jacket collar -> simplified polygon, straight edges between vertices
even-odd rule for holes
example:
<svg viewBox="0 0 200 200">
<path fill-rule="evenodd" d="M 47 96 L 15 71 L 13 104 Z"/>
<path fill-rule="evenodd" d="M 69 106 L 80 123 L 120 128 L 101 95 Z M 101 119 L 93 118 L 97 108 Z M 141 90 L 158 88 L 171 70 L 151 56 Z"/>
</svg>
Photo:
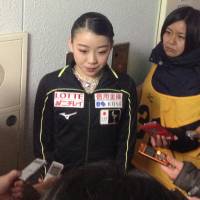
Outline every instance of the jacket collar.
<svg viewBox="0 0 200 200">
<path fill-rule="evenodd" d="M 81 85 L 75 76 L 73 72 L 74 64 L 71 64 L 62 69 L 59 74 L 60 74 L 60 79 L 61 77 L 62 81 L 66 82 L 69 86 L 73 88 L 74 87 L 79 87 L 77 88 L 82 89 Z M 103 74 L 101 78 L 97 87 L 97 89 L 100 88 L 106 88 L 111 85 L 118 80 L 118 77 L 114 71 L 107 65 L 104 68 Z"/>
<path fill-rule="evenodd" d="M 188 53 L 186 53 L 180 56 L 174 58 L 170 58 L 166 56 L 165 52 L 164 52 L 162 43 L 161 42 L 152 50 L 151 55 L 149 59 L 150 61 L 159 65 L 169 66 L 174 67 L 195 67 L 199 66 L 200 68 L 200 48 L 195 49 Z"/>
</svg>

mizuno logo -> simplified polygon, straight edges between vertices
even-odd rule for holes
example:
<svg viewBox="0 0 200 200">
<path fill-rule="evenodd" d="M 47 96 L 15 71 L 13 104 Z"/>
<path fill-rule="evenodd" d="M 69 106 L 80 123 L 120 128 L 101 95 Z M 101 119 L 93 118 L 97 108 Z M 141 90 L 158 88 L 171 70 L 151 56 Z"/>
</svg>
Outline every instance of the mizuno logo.
<svg viewBox="0 0 200 200">
<path fill-rule="evenodd" d="M 66 120 L 69 120 L 70 117 L 77 114 L 77 112 L 72 113 L 68 114 L 67 115 L 65 112 L 58 114 L 64 117 L 65 117 Z"/>
</svg>

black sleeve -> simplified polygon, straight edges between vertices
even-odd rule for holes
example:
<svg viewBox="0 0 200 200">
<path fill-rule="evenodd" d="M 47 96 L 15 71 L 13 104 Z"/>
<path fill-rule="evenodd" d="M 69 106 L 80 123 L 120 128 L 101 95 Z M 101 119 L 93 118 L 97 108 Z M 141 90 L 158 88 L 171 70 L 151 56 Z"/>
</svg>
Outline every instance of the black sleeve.
<svg viewBox="0 0 200 200">
<path fill-rule="evenodd" d="M 184 162 L 184 164 L 183 168 L 176 179 L 175 178 L 174 184 L 176 185 L 187 192 L 189 196 L 193 196 L 200 197 L 200 169 L 196 168 L 193 164 L 188 162 Z"/>
<path fill-rule="evenodd" d="M 54 160 L 54 149 L 53 132 L 54 128 L 53 117 L 53 101 L 52 94 L 48 92 L 51 90 L 48 87 L 49 81 L 47 77 L 45 76 L 40 82 L 38 88 L 36 96 L 34 111 L 33 135 L 34 149 L 34 153 L 35 157 L 39 157 L 46 160 L 46 161 L 50 162 Z"/>
<path fill-rule="evenodd" d="M 129 78 L 130 79 L 127 86 L 126 87 L 122 87 L 125 92 L 125 95 L 127 95 L 127 100 L 125 110 L 122 114 L 121 119 L 119 126 L 119 136 L 118 145 L 117 162 L 118 160 L 120 166 L 125 172 L 129 170 L 131 167 L 131 159 L 133 155 L 135 143 L 136 141 L 136 126 L 137 106 L 137 95 L 136 88 L 135 84 L 133 80 Z M 123 82 L 127 84 L 127 80 Z M 122 81 L 121 86 L 123 83 Z"/>
</svg>

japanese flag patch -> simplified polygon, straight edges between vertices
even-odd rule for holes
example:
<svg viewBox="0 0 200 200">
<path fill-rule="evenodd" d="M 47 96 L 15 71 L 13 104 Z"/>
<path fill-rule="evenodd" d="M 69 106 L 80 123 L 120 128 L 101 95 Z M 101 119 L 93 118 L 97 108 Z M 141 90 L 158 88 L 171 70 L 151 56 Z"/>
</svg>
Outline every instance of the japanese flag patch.
<svg viewBox="0 0 200 200">
<path fill-rule="evenodd" d="M 121 115 L 121 110 L 119 109 L 103 109 L 101 110 L 100 111 L 100 124 L 103 125 L 116 124 L 120 121 Z"/>
</svg>

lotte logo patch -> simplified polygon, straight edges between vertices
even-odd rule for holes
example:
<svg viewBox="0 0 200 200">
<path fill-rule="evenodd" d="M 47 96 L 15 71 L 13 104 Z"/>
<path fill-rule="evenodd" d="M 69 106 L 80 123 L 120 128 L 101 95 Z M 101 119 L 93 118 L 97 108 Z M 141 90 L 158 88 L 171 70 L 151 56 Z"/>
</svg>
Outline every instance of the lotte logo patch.
<svg viewBox="0 0 200 200">
<path fill-rule="evenodd" d="M 68 92 L 55 92 L 54 95 L 54 107 L 71 107 L 80 108 L 84 108 L 84 93 Z"/>
</svg>

